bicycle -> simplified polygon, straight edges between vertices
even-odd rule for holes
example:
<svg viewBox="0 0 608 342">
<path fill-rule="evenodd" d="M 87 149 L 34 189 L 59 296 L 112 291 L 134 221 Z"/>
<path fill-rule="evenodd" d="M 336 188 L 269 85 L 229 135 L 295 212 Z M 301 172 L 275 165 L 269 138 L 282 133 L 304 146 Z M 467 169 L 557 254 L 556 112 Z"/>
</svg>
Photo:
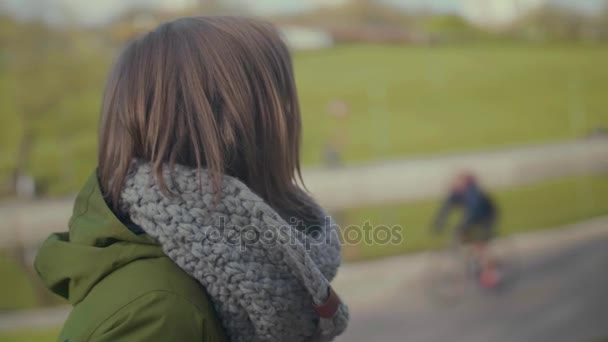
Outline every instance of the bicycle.
<svg viewBox="0 0 608 342">
<path fill-rule="evenodd" d="M 428 289 L 433 299 L 441 303 L 455 303 L 471 294 L 480 293 L 499 294 L 512 288 L 515 284 L 518 276 L 517 267 L 517 254 L 516 249 L 511 240 L 507 238 L 503 238 L 496 241 L 486 243 L 486 256 L 490 258 L 498 278 L 495 283 L 490 286 L 482 280 L 482 261 L 479 255 L 475 250 L 474 243 L 464 243 L 459 239 L 453 239 L 448 247 L 433 254 L 431 259 L 428 277 Z"/>
</svg>

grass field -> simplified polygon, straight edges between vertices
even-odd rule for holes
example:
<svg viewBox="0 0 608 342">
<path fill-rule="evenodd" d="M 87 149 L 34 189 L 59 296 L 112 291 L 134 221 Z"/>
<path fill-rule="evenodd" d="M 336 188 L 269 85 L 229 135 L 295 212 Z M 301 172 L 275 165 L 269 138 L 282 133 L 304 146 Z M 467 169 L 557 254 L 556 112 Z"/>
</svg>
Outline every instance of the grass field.
<svg viewBox="0 0 608 342">
<path fill-rule="evenodd" d="M 304 162 L 318 163 L 324 142 L 341 128 L 347 142 L 344 154 L 347 160 L 378 159 L 442 152 L 467 150 L 497 146 L 516 145 L 575 137 L 586 134 L 595 126 L 608 126 L 608 97 L 604 96 L 608 88 L 608 69 L 601 67 L 608 58 L 608 46 L 562 45 L 558 46 L 510 45 L 475 45 L 469 46 L 417 47 L 380 47 L 345 46 L 329 50 L 296 54 L 295 63 L 304 119 Z M 327 115 L 327 103 L 333 99 L 341 99 L 350 105 L 350 117 L 343 120 L 333 119 Z"/>
<path fill-rule="evenodd" d="M 348 161 L 404 157 L 414 155 L 541 142 L 581 136 L 598 126 L 608 126 L 608 99 L 605 95 L 608 82 L 608 68 L 604 68 L 608 55 L 608 45 L 512 45 L 472 45 L 420 47 L 374 46 L 353 45 L 294 54 L 295 68 L 304 121 L 303 162 L 308 165 L 321 163 L 323 147 L 336 136 L 340 137 L 344 158 Z M 52 195 L 73 193 L 94 167 L 99 104 L 107 61 L 94 63 L 98 70 L 91 72 L 85 85 L 74 91 L 57 92 L 52 105 L 39 114 L 34 129 L 35 137 L 28 166 L 43 190 Z M 22 124 L 18 115 L 18 108 L 10 96 L 11 83 L 9 79 L 3 80 L 0 69 L 0 89 L 9 89 L 0 93 L 0 113 L 2 120 L 0 127 L 0 182 L 10 174 L 10 168 L 14 165 Z M 336 99 L 346 102 L 350 108 L 349 115 L 343 119 L 332 118 L 327 112 L 328 103 Z M 57 69 L 51 75 L 54 79 L 64 74 L 76 77 L 70 70 Z"/>
<path fill-rule="evenodd" d="M 59 329 L 43 329 L 45 330 L 24 331 L 4 332 L 0 332 L 0 342 L 51 342 L 56 341 L 59 334 Z"/>
<path fill-rule="evenodd" d="M 34 307 L 37 305 L 34 293 L 34 289 L 27 276 L 15 261 L 6 253 L 0 253 L 0 274 L 2 278 L 0 285 L 0 312 L 15 309 L 24 309 Z"/>
</svg>

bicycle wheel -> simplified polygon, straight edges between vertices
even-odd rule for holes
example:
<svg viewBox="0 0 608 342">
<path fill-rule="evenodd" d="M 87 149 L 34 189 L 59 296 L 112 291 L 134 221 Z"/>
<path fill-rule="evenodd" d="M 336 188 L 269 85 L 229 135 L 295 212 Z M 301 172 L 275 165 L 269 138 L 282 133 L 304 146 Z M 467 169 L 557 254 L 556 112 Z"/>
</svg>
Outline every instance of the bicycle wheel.
<svg viewBox="0 0 608 342">
<path fill-rule="evenodd" d="M 516 285 L 520 275 L 520 261 L 517 248 L 513 240 L 508 237 L 503 237 L 491 243 L 489 247 L 489 252 L 495 261 L 500 276 L 499 283 L 494 290 L 495 292 L 500 293 L 512 290 Z"/>
<path fill-rule="evenodd" d="M 468 294 L 472 284 L 471 277 L 471 260 L 464 249 L 459 247 L 450 247 L 431 256 L 428 278 L 428 290 L 433 300 L 442 304 L 455 304 Z"/>
</svg>

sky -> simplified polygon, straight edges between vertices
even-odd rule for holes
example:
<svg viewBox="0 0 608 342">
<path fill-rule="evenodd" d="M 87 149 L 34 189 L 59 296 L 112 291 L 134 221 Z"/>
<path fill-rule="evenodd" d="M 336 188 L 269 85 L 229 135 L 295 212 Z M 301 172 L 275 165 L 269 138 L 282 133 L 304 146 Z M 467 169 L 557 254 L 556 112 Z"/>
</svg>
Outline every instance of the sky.
<svg viewBox="0 0 608 342">
<path fill-rule="evenodd" d="M 202 0 L 0 0 L 1 7 L 21 17 L 41 16 L 50 21 L 59 21 L 67 13 L 70 18 L 84 24 L 102 24 L 124 11 L 134 7 L 141 6 L 171 9 L 179 9 Z M 220 0 L 230 4 L 237 3 L 248 8 L 255 14 L 274 14 L 291 13 L 311 9 L 321 3 L 339 5 L 349 0 Z M 513 0 L 376 0 L 402 8 L 420 10 L 427 9 L 444 12 L 467 14 L 467 2 L 481 1 L 492 2 L 501 6 Z M 592 11 L 598 8 L 606 0 L 540 0 L 541 1 L 548 1 L 588 11 Z M 539 0 L 518 0 L 524 2 L 534 2 Z"/>
</svg>

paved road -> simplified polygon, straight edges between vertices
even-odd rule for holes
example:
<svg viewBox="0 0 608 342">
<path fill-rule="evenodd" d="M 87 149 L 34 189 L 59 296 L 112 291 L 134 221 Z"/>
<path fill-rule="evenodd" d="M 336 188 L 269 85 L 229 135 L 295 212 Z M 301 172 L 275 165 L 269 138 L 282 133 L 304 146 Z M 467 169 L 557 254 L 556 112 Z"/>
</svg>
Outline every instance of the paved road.
<svg viewBox="0 0 608 342">
<path fill-rule="evenodd" d="M 305 170 L 304 177 L 309 189 L 328 208 L 341 209 L 390 202 L 401 202 L 432 198 L 443 194 L 448 183 L 456 173 L 466 170 L 473 171 L 481 180 L 484 185 L 490 188 L 501 188 L 533 183 L 538 181 L 567 176 L 604 172 L 608 171 L 608 139 L 601 137 L 569 141 L 492 150 L 480 152 L 455 154 L 380 162 L 371 164 L 326 170 Z"/>
<path fill-rule="evenodd" d="M 513 290 L 502 295 L 494 295 L 475 293 L 462 302 L 449 306 L 437 304 L 425 299 L 420 287 L 407 282 L 402 283 L 390 300 L 384 300 L 376 307 L 356 301 L 351 307 L 353 312 L 351 324 L 344 336 L 340 338 L 339 342 L 378 341 L 409 341 L 418 342 L 445 341 L 488 342 L 515 341 L 592 342 L 608 335 L 608 229 L 598 228 L 606 233 L 582 239 L 572 244 L 567 243 L 540 255 L 530 256 L 522 266 L 522 278 Z M 596 223 L 608 228 L 608 221 Z M 342 283 L 342 287 L 349 285 Z"/>
</svg>

